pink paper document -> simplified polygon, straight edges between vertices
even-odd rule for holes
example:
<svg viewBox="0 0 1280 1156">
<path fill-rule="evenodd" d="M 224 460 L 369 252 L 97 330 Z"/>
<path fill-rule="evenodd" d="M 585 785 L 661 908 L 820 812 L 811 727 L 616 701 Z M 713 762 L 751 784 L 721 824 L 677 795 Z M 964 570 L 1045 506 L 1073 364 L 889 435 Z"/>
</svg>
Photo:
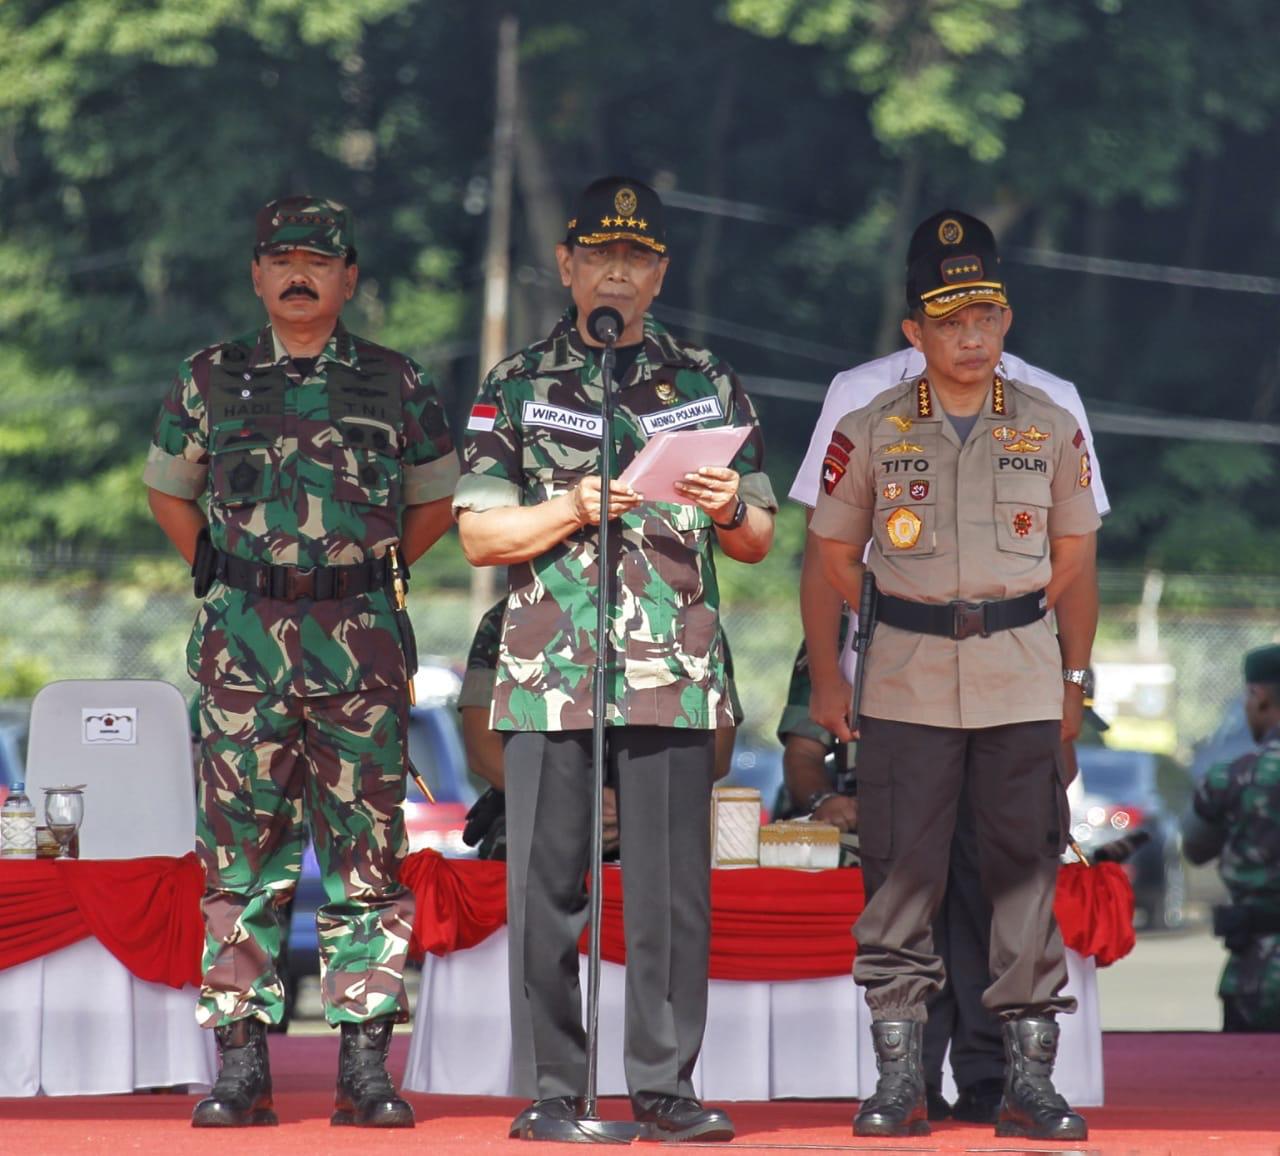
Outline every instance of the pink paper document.
<svg viewBox="0 0 1280 1156">
<path fill-rule="evenodd" d="M 728 466 L 750 433 L 752 426 L 687 430 L 667 430 L 656 433 L 620 476 L 619 480 L 633 489 L 646 500 L 691 505 L 689 501 L 674 490 L 674 483 L 703 466 Z"/>
</svg>

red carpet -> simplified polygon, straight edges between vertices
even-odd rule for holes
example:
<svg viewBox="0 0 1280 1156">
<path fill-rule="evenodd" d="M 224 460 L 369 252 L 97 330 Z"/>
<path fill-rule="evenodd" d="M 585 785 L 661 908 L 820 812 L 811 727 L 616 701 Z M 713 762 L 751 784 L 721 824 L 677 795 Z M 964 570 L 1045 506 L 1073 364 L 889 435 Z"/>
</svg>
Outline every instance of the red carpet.
<svg viewBox="0 0 1280 1156">
<path fill-rule="evenodd" d="M 1054 1152 L 1100 1153 L 1111 1156 L 1196 1156 L 1204 1152 L 1232 1156 L 1280 1156 L 1280 1035 L 1250 1037 L 1171 1033 L 1107 1035 L 1104 1042 L 1108 1107 L 1087 1110 L 1090 1140 L 1074 1145 L 997 1140 L 989 1127 L 937 1124 L 931 1137 L 892 1141 L 857 1140 L 850 1133 L 853 1103 L 795 1101 L 728 1105 L 738 1130 L 735 1151 Z M 192 1098 L 166 1094 L 0 1101 L 0 1154 L 137 1153 L 146 1156 L 236 1156 L 419 1151 L 444 1156 L 484 1152 L 583 1152 L 580 1145 L 523 1145 L 506 1139 L 506 1126 L 522 1104 L 516 1100 L 410 1095 L 420 1122 L 414 1133 L 335 1130 L 327 1126 L 336 1060 L 336 1037 L 271 1037 L 271 1051 L 280 1127 L 223 1133 L 189 1128 Z M 407 1034 L 394 1042 L 392 1071 L 402 1071 Z M 603 1116 L 625 1118 L 625 1101 L 602 1101 Z"/>
</svg>

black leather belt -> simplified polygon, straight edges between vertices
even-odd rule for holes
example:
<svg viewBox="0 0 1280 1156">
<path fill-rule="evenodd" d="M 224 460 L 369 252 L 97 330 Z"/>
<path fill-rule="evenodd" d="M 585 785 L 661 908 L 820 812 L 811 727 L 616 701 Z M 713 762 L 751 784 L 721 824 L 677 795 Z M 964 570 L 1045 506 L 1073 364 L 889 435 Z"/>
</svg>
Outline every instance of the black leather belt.
<svg viewBox="0 0 1280 1156">
<path fill-rule="evenodd" d="M 229 586 L 278 599 L 291 601 L 305 598 L 324 600 L 358 595 L 389 586 L 391 581 L 391 569 L 387 555 L 372 557 L 364 562 L 346 565 L 305 568 L 250 562 L 219 551 L 216 562 L 215 576 Z M 401 564 L 402 578 L 408 579 L 408 569 Z"/>
<path fill-rule="evenodd" d="M 1042 619 L 1047 612 L 1043 589 L 1012 599 L 974 603 L 961 601 L 938 604 L 915 602 L 880 593 L 876 603 L 875 620 L 900 629 L 959 640 L 977 635 L 986 636 L 994 632 L 1020 627 Z"/>
</svg>

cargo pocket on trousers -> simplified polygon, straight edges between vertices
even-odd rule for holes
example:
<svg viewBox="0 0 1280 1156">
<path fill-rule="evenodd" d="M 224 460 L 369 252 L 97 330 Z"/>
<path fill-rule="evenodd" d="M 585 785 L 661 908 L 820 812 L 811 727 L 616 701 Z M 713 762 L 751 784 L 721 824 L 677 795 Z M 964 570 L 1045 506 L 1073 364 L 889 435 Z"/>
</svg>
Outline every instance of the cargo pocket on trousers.
<svg viewBox="0 0 1280 1156">
<path fill-rule="evenodd" d="M 1059 857 L 1065 852 L 1070 834 L 1070 806 L 1065 785 L 1066 771 L 1061 745 L 1055 750 L 1053 771 L 1049 777 L 1049 785 L 1051 794 L 1045 848 L 1045 854 L 1052 857 Z"/>
<path fill-rule="evenodd" d="M 855 776 L 857 780 L 859 852 L 863 858 L 886 859 L 892 854 L 893 802 L 891 755 L 886 751 L 865 752 L 865 744 L 858 752 Z"/>
</svg>

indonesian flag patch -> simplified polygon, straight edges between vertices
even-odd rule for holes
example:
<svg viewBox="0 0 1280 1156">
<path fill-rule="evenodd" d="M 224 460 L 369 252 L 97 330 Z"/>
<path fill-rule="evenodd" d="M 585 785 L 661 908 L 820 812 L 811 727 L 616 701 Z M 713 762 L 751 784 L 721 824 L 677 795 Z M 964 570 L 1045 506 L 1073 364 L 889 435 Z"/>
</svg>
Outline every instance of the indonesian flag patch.
<svg viewBox="0 0 1280 1156">
<path fill-rule="evenodd" d="M 488 432 L 494 429 L 497 413 L 497 405 L 477 403 L 472 407 L 466 427 L 467 432 Z"/>
</svg>

